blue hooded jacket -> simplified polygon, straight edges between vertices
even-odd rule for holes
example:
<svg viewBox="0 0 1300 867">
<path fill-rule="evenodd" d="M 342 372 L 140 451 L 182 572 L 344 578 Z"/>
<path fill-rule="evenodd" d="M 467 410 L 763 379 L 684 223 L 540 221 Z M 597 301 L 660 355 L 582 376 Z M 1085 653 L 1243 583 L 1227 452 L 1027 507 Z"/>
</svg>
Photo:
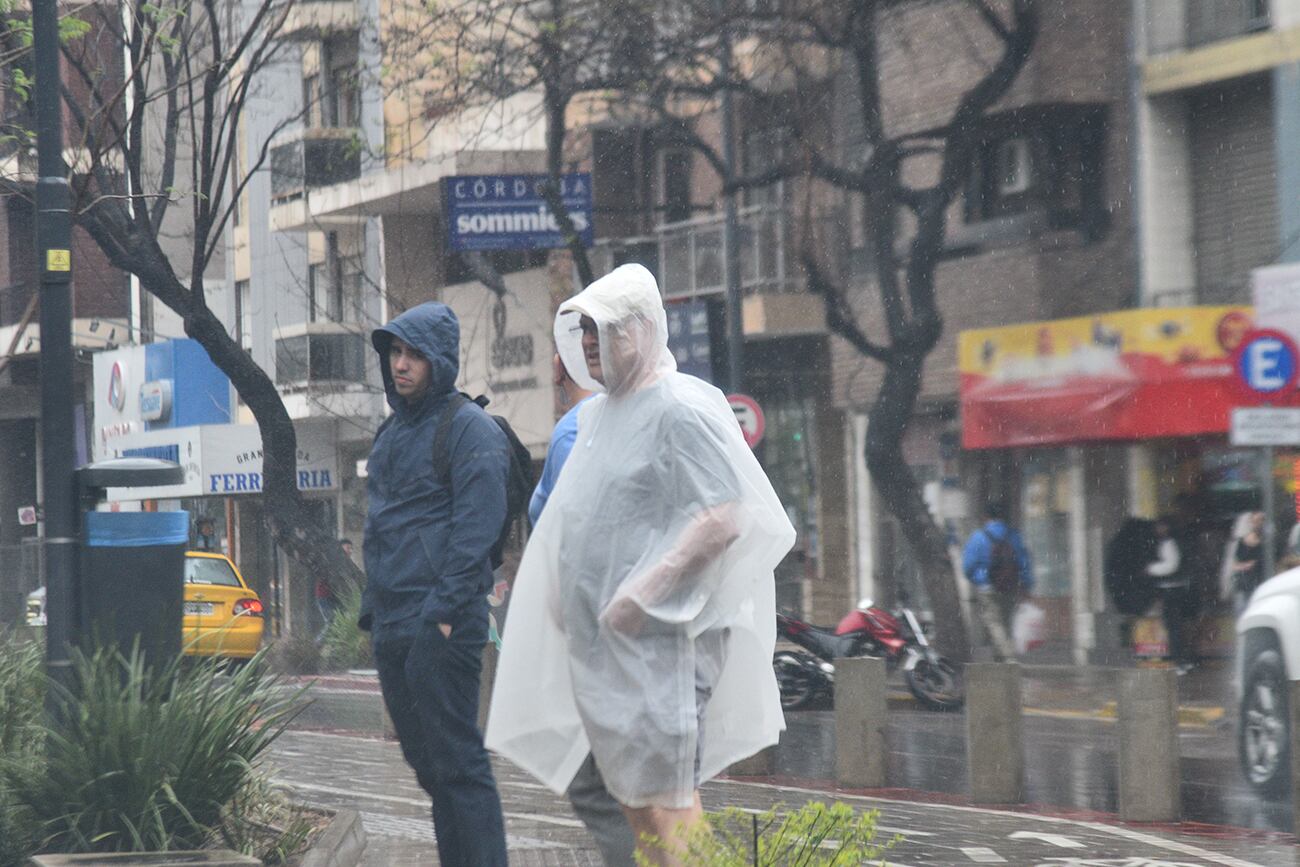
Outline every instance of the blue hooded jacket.
<svg viewBox="0 0 1300 867">
<path fill-rule="evenodd" d="M 433 446 L 439 417 L 454 393 L 459 369 L 459 323 L 451 309 L 432 301 L 413 308 L 371 333 L 392 415 L 376 437 L 367 464 L 368 509 L 364 546 L 367 583 L 362 599 L 361 622 L 377 632 L 411 632 L 440 623 L 454 624 L 475 605 L 483 606 L 494 581 L 489 554 L 505 522 L 509 458 L 506 438 L 498 426 L 478 405 L 467 401 L 455 414 L 448 435 L 450 485 L 434 475 Z M 431 383 L 424 395 L 409 404 L 394 388 L 388 354 L 394 336 L 410 345 L 431 361 Z"/>
<path fill-rule="evenodd" d="M 1021 585 L 1027 591 L 1033 591 L 1034 579 L 1031 559 L 1019 533 L 1000 520 L 991 520 L 972 534 L 963 550 L 963 571 L 972 584 L 978 587 L 988 586 L 990 580 L 989 571 L 991 567 L 994 541 L 1008 541 L 1014 550 L 1019 567 Z"/>
</svg>

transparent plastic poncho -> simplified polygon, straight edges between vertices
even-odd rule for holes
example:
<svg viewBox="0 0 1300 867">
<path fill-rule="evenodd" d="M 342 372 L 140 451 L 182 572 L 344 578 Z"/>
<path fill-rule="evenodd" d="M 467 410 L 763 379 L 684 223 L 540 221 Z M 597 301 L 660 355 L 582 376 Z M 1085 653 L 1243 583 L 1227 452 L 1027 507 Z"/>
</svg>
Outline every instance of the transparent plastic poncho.
<svg viewBox="0 0 1300 867">
<path fill-rule="evenodd" d="M 769 481 L 745 442 L 723 393 L 699 379 L 679 373 L 668 349 L 665 310 L 653 276 L 638 264 L 620 267 L 559 307 L 554 329 L 559 351 L 574 381 L 600 393 L 580 411 L 577 441 L 525 550 L 513 592 L 486 735 L 489 748 L 515 762 L 558 793 L 564 792 L 590 750 L 611 794 L 625 806 L 689 807 L 697 784 L 776 741 L 785 725 L 771 663 L 775 639 L 774 567 L 793 545 L 795 533 Z M 584 314 L 597 324 L 603 384 L 592 379 L 583 352 L 580 319 Z"/>
</svg>

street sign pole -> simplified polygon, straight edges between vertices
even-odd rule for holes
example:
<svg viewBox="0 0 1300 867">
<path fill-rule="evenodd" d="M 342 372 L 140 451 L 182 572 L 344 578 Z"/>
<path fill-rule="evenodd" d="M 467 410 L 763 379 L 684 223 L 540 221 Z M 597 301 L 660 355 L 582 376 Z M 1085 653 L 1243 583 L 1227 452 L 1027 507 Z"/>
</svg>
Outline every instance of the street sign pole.
<svg viewBox="0 0 1300 867">
<path fill-rule="evenodd" d="M 32 0 L 32 16 L 37 124 L 38 178 L 35 192 L 37 261 L 40 274 L 40 385 L 45 578 L 47 597 L 47 664 L 51 678 L 67 684 L 70 677 L 70 647 L 78 640 L 76 551 L 76 501 L 74 488 L 75 432 L 73 405 L 74 386 L 71 335 L 71 239 L 70 194 L 63 157 L 62 104 L 57 0 Z"/>
</svg>

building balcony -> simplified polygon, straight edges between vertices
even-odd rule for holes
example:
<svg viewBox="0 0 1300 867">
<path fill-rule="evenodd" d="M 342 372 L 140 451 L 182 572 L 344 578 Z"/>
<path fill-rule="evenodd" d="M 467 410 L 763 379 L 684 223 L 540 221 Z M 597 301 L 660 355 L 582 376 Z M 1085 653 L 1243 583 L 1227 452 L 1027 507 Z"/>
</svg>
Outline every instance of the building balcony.
<svg viewBox="0 0 1300 867">
<path fill-rule="evenodd" d="M 296 391 L 305 389 L 336 390 L 367 384 L 367 347 L 364 330 L 359 325 L 329 322 L 318 322 L 280 328 L 275 331 L 276 382 L 281 391 Z"/>
<path fill-rule="evenodd" d="M 300 198 L 307 190 L 355 180 L 360 176 L 361 152 L 358 129 L 352 128 L 314 128 L 302 131 L 292 138 L 272 147 L 270 154 L 272 201 L 277 204 Z"/>
<path fill-rule="evenodd" d="M 333 34 L 355 31 L 359 28 L 359 18 L 356 0 L 300 0 L 287 11 L 284 24 L 281 29 L 280 37 L 287 40 L 308 41 L 319 40 Z"/>
</svg>

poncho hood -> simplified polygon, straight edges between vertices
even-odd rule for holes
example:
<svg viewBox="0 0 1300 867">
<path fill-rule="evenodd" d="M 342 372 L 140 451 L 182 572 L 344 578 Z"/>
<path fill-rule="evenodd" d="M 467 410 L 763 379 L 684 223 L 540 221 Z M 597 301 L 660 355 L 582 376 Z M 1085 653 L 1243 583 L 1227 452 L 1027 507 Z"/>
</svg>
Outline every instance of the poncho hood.
<svg viewBox="0 0 1300 867">
<path fill-rule="evenodd" d="M 662 298 L 654 276 L 640 264 L 628 264 L 619 267 L 561 305 L 555 321 L 555 337 L 560 356 L 572 379 L 584 389 L 616 396 L 630 393 L 675 370 L 676 365 L 668 346 L 667 320 Z M 596 381 L 591 374 L 584 356 L 580 319 L 584 315 L 595 321 L 598 326 L 604 383 Z"/>
</svg>

